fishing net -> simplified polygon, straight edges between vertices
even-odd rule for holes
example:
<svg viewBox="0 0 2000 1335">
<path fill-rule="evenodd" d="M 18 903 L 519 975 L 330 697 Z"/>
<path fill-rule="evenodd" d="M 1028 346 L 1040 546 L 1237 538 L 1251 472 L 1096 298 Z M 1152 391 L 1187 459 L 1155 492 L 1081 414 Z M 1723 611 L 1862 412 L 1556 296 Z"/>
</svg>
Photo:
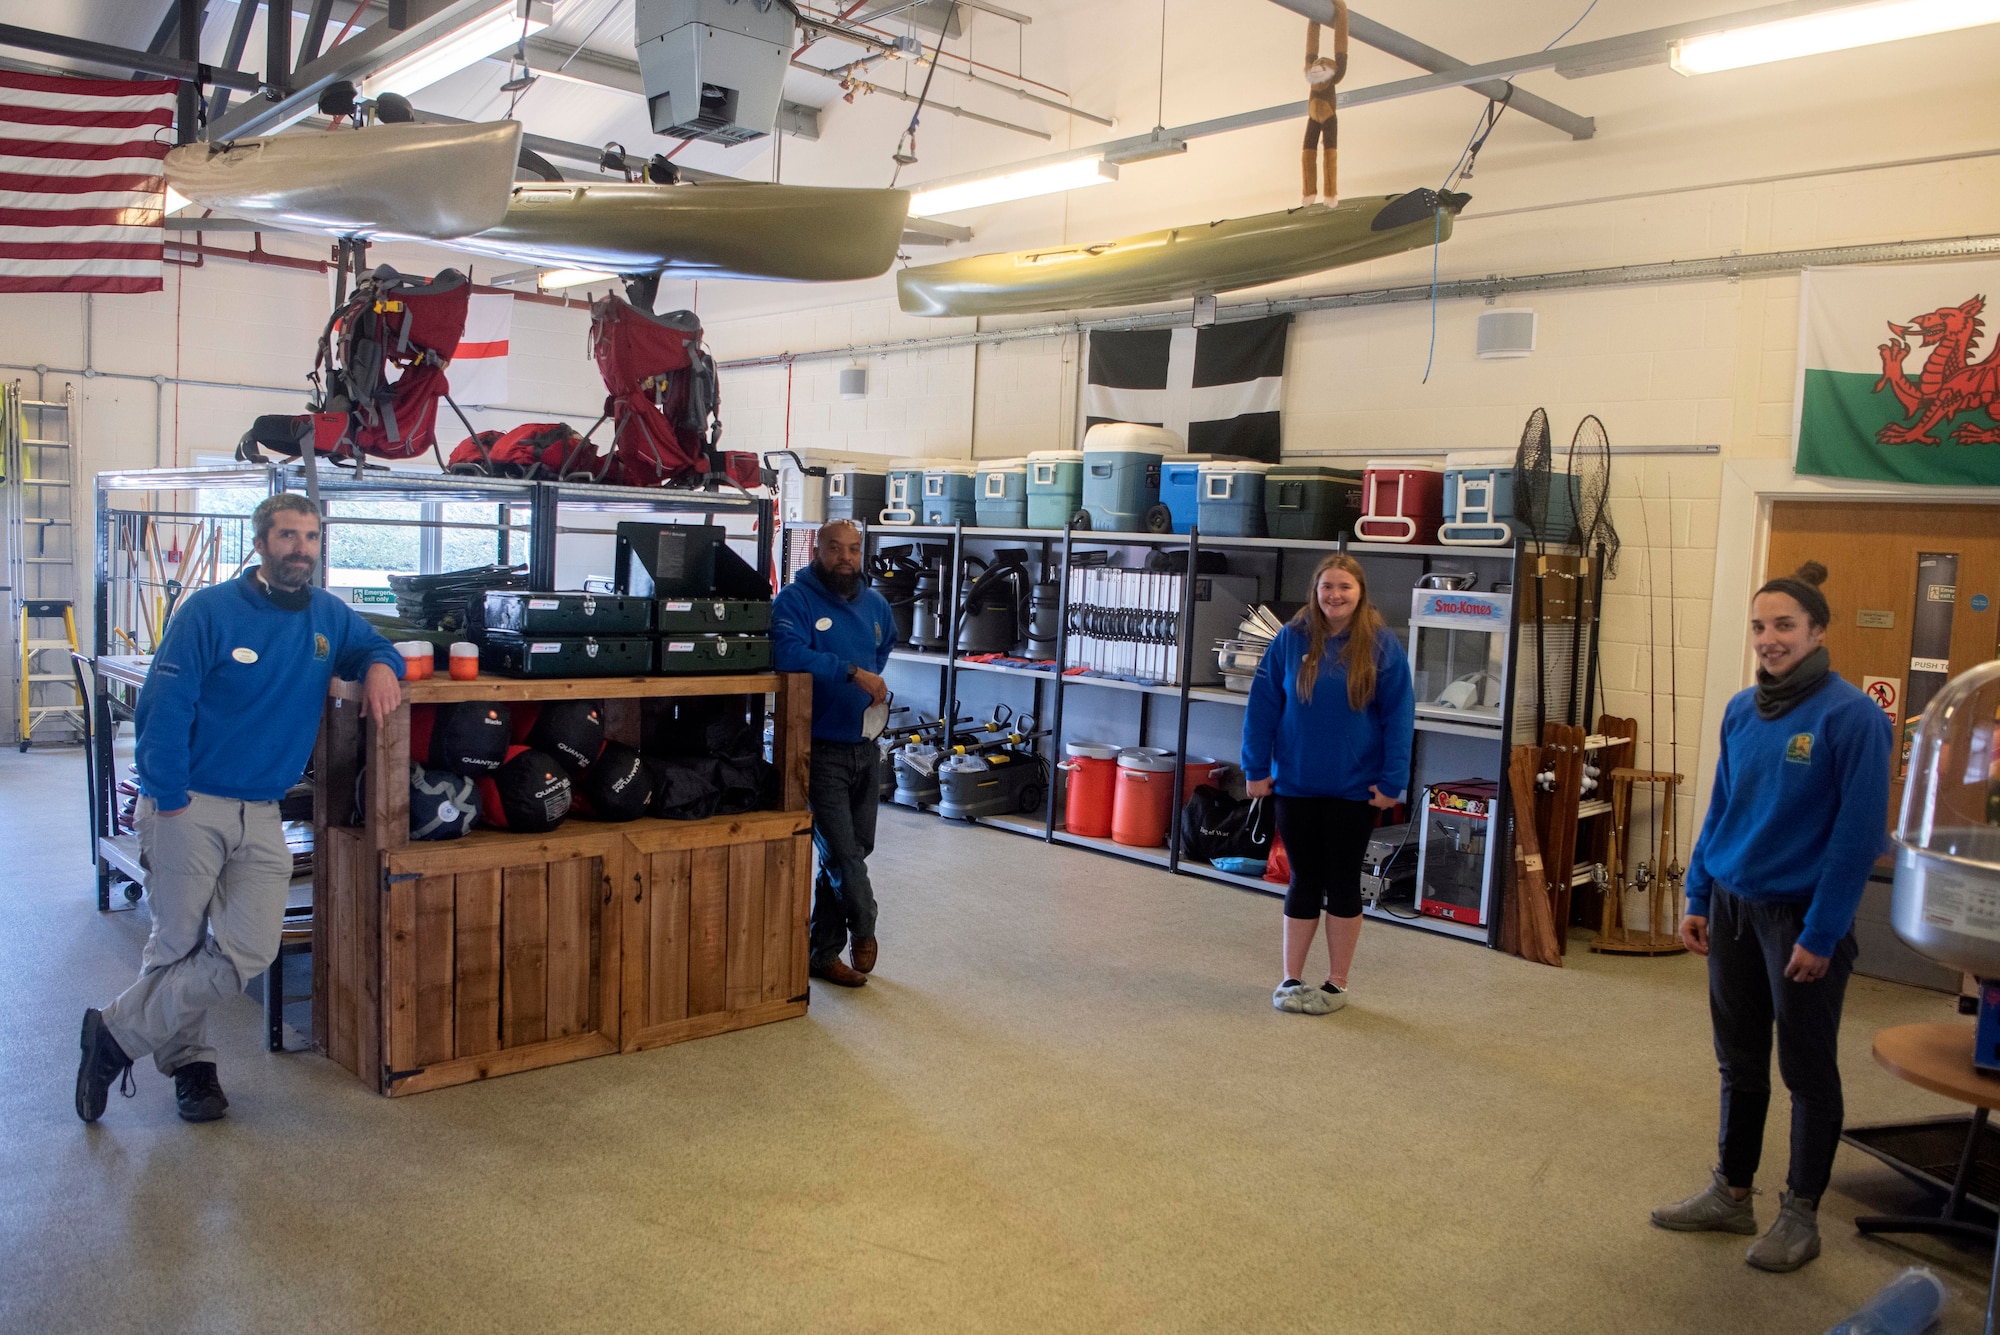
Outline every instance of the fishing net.
<svg viewBox="0 0 2000 1335">
<path fill-rule="evenodd" d="M 1538 407 L 1531 415 L 1524 428 L 1517 450 L 1514 473 L 1514 513 L 1532 541 L 1540 544 L 1549 540 L 1549 510 L 1552 462 L 1551 434 L 1545 410 Z"/>
<path fill-rule="evenodd" d="M 1573 525 L 1567 539 L 1586 555 L 1591 555 L 1602 545 L 1607 577 L 1615 576 L 1620 542 L 1611 518 L 1608 502 L 1611 467 L 1610 445 L 1605 427 L 1596 415 L 1587 415 L 1578 425 L 1569 449 L 1568 468 L 1575 478 L 1576 500 Z"/>
</svg>

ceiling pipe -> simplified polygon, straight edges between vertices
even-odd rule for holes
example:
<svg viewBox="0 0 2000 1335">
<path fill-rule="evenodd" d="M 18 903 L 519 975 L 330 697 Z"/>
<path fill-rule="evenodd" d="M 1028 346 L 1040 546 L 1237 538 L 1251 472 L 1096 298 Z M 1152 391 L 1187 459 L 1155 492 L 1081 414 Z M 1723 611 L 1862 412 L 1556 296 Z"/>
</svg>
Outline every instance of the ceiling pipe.
<svg viewBox="0 0 2000 1335">
<path fill-rule="evenodd" d="M 1430 72 L 1439 73 L 1464 68 L 1465 62 L 1350 9 L 1348 15 L 1350 38 Z M 1594 137 L 1594 119 L 1571 111 L 1505 81 L 1495 80 L 1468 85 L 1471 90 L 1491 100 L 1506 101 L 1512 110 L 1555 127 L 1579 141 Z M 1334 21 L 1332 0 L 1272 0 L 1277 5 L 1328 26 Z"/>
</svg>

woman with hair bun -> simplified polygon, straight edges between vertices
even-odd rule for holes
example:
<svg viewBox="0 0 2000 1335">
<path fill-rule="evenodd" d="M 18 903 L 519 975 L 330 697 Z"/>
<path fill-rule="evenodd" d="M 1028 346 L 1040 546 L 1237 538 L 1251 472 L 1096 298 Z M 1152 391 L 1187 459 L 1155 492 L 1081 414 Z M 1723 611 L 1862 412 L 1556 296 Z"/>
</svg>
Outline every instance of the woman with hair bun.
<svg viewBox="0 0 2000 1335">
<path fill-rule="evenodd" d="M 1251 797 L 1275 796 L 1276 823 L 1292 869 L 1284 910 L 1284 978 L 1272 997 L 1277 1010 L 1322 1015 L 1342 1008 L 1361 925 L 1360 865 L 1381 811 L 1397 804 L 1407 787 L 1414 732 L 1414 698 L 1408 661 L 1399 643 L 1368 599 L 1365 572 L 1354 558 L 1338 553 L 1325 557 L 1314 571 L 1313 598 L 1276 636 L 1264 655 L 1252 685 L 1244 723 L 1243 762 Z M 1324 908 L 1329 979 L 1318 987 L 1300 981 Z"/>
<path fill-rule="evenodd" d="M 1748 1264 L 1767 1271 L 1793 1271 L 1820 1254 L 1816 1207 L 1829 1179 L 1844 1120 L 1837 1043 L 1845 987 L 1857 951 L 1851 923 L 1873 864 L 1885 846 L 1892 730 L 1886 716 L 1862 691 L 1832 672 L 1823 639 L 1832 614 L 1819 587 L 1828 572 L 1811 561 L 1792 575 L 1768 580 L 1753 598 L 1750 625 L 1758 666 L 1755 686 L 1738 693 L 1726 707 L 1709 807 L 1688 868 L 1681 938 L 1692 952 L 1707 956 L 1711 1018 L 1721 1080 L 1720 1159 L 1708 1187 L 1690 1199 L 1652 1211 L 1655 1226 L 1682 1231 L 1757 1232 L 1752 1193 L 1770 1095 L 1770 1053 L 1775 1026 L 1780 1072 L 1791 1097 L 1790 1165 L 1778 1216 L 1746 1254 Z"/>
</svg>

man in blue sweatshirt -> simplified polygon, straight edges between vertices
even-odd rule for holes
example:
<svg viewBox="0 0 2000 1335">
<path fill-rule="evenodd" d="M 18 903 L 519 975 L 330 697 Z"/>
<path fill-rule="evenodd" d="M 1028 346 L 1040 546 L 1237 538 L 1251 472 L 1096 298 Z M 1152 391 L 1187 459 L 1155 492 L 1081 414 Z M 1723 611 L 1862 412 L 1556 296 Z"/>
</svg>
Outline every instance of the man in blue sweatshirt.
<svg viewBox="0 0 2000 1335">
<path fill-rule="evenodd" d="M 812 736 L 809 793 L 819 865 L 810 930 L 810 974 L 843 987 L 861 987 L 877 962 L 876 903 L 866 863 L 874 845 L 879 798 L 878 745 L 864 730 L 864 715 L 871 705 L 886 703 L 888 691 L 880 675 L 896 642 L 894 621 L 887 600 L 862 582 L 863 541 L 858 527 L 847 520 L 832 520 L 818 530 L 814 560 L 774 599 L 772 629 L 777 670 L 812 674 Z M 839 957 L 851 939 L 851 966 Z"/>
<path fill-rule="evenodd" d="M 391 645 L 350 608 L 311 582 L 322 544 L 319 511 L 303 496 L 283 493 L 260 503 L 253 516 L 254 547 L 263 562 L 234 580 L 200 591 L 182 603 L 156 652 L 137 706 L 135 759 L 141 788 L 137 819 L 153 924 L 137 981 L 102 1010 L 85 1010 L 75 1109 L 86 1123 L 101 1117 L 113 1082 L 130 1094 L 129 1067 L 147 1054 L 175 1083 L 179 1116 L 191 1122 L 215 1121 L 227 1107 L 206 1033 L 207 1012 L 268 967 L 278 952 L 292 861 L 283 837 L 277 804 L 310 759 L 331 676 L 363 680 L 363 717 L 382 720 L 399 706 L 401 661 Z"/>
<path fill-rule="evenodd" d="M 1827 571 L 1816 562 L 1762 585 L 1752 603 L 1751 632 L 1758 663 L 1757 684 L 1730 700 L 1721 723 L 1719 757 L 1708 810 L 1688 867 L 1681 939 L 1693 953 L 1707 956 L 1711 1018 L 1721 1080 L 1720 1161 L 1706 1190 L 1652 1212 L 1655 1226 L 1680 1231 L 1757 1232 L 1752 1193 L 1770 1096 L 1770 1059 L 1774 1028 L 1781 1076 L 1791 1095 L 1790 1164 L 1777 1218 L 1745 1255 L 1753 1268 L 1793 1271 L 1821 1253 L 1816 1209 L 1829 1180 L 1845 1117 L 1837 1050 L 1845 986 L 1858 950 L 1850 928 L 1873 864 L 1885 848 L 1892 738 L 1889 720 L 1867 695 L 1832 672 L 1824 638 L 1832 611 L 1819 586 Z"/>
</svg>

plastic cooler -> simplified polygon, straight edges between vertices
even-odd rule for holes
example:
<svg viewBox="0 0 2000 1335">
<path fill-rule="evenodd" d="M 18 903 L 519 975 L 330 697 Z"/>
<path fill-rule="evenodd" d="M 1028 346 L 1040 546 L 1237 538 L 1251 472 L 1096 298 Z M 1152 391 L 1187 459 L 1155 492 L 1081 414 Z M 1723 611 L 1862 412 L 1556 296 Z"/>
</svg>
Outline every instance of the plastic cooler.
<svg viewBox="0 0 2000 1335">
<path fill-rule="evenodd" d="M 1510 546 L 1514 536 L 1514 465 L 1516 457 L 1514 451 L 1470 451 L 1447 453 L 1439 541 L 1448 545 Z"/>
<path fill-rule="evenodd" d="M 1173 817 L 1173 794 L 1176 764 L 1174 758 L 1150 748 L 1125 748 L 1118 753 L 1111 837 L 1116 843 L 1137 847 L 1163 847 Z"/>
<path fill-rule="evenodd" d="M 975 488 L 977 469 L 968 462 L 931 465 L 922 472 L 921 524 L 947 526 L 957 523 L 977 524 Z"/>
<path fill-rule="evenodd" d="M 825 515 L 827 519 L 841 518 L 866 523 L 876 523 L 885 505 L 887 479 L 885 473 L 847 465 L 829 467 L 826 483 Z"/>
<path fill-rule="evenodd" d="M 1067 774 L 1067 782 L 1064 824 L 1068 832 L 1089 837 L 1108 838 L 1112 832 L 1118 749 L 1114 746 L 1088 742 L 1071 742 L 1064 745 L 1065 758 L 1057 767 Z"/>
<path fill-rule="evenodd" d="M 1364 511 L 1364 474 L 1360 471 L 1319 466 L 1283 464 L 1271 467 L 1264 477 L 1264 507 L 1267 536 L 1287 539 L 1332 540 L 1351 530 Z"/>
<path fill-rule="evenodd" d="M 1167 456 L 1185 454 L 1185 442 L 1176 434 L 1162 428 L 1126 423 L 1101 423 L 1088 429 L 1084 442 L 1082 507 L 1093 530 L 1116 532 L 1145 532 L 1147 513 L 1159 503 L 1161 466 Z"/>
<path fill-rule="evenodd" d="M 1021 527 L 1026 525 L 1028 517 L 1027 481 L 1028 467 L 1025 457 L 992 461 L 979 465 L 975 478 L 975 508 L 977 524 L 982 527 Z"/>
<path fill-rule="evenodd" d="M 1222 537 L 1261 537 L 1265 535 L 1264 489 L 1271 464 L 1238 460 L 1214 460 L 1199 464 L 1199 524 L 1203 535 Z"/>
<path fill-rule="evenodd" d="M 933 461 L 917 458 L 900 458 L 890 460 L 886 477 L 884 503 L 879 515 L 879 522 L 892 525 L 912 525 L 918 523 L 921 516 L 923 496 L 923 480 L 926 469 Z"/>
<path fill-rule="evenodd" d="M 1204 454 L 1183 454 L 1162 459 L 1160 478 L 1160 504 L 1166 507 L 1170 520 L 1172 533 L 1187 534 L 1197 521 L 1200 495 L 1200 467 L 1217 456 Z"/>
<path fill-rule="evenodd" d="M 1355 538 L 1369 542 L 1427 544 L 1435 542 L 1442 515 L 1444 476 L 1436 465 L 1402 460 L 1369 460 L 1364 480 L 1365 514 L 1355 522 Z"/>
<path fill-rule="evenodd" d="M 1026 526 L 1041 529 L 1060 529 L 1067 526 L 1071 517 L 1081 508 L 1084 456 L 1080 450 L 1051 450 L 1032 452 L 1026 456 Z"/>
</svg>

